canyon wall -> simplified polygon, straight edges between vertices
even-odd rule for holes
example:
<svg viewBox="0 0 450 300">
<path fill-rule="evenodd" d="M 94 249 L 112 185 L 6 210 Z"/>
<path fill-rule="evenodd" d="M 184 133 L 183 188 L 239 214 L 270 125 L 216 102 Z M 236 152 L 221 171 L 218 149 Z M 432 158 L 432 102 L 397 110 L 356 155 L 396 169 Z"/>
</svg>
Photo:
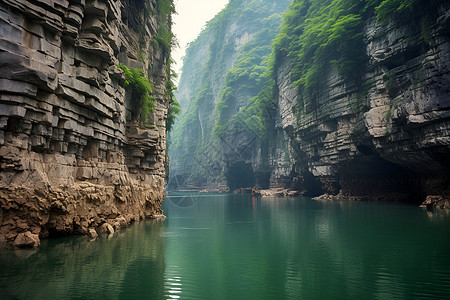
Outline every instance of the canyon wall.
<svg viewBox="0 0 450 300">
<path fill-rule="evenodd" d="M 186 112 L 190 117 L 177 125 L 185 142 L 173 147 L 174 157 L 183 153 L 184 158 L 175 161 L 192 163 L 183 176 L 173 178 L 177 183 L 196 178 L 183 187 L 202 187 L 213 176 L 212 184 L 226 190 L 256 187 L 260 189 L 281 188 L 297 193 L 328 198 L 404 201 L 417 204 L 426 200 L 426 205 L 448 207 L 450 194 L 450 162 L 448 155 L 450 148 L 449 114 L 450 84 L 450 19 L 450 4 L 444 0 L 392 1 L 334 1 L 294 0 L 284 13 L 281 28 L 277 36 L 269 35 L 272 53 L 260 55 L 261 61 L 255 60 L 255 53 L 242 46 L 231 65 L 220 59 L 225 50 L 207 44 L 200 47 L 201 37 L 192 45 L 185 60 L 185 65 L 192 66 L 183 72 L 180 83 L 180 95 L 189 95 L 184 102 L 190 105 L 199 99 L 203 99 L 199 109 Z M 248 34 L 254 38 L 247 42 L 254 50 L 267 44 L 266 39 L 256 39 L 256 32 L 251 33 L 246 25 L 224 30 L 238 37 Z M 215 78 L 209 81 L 219 91 L 209 93 L 209 89 L 189 89 L 182 85 L 184 79 L 205 78 Z M 240 14 L 235 12 L 227 19 L 230 24 L 239 20 Z M 265 72 L 261 77 L 254 74 L 255 64 Z M 194 69 L 198 64 L 206 54 L 209 60 L 203 60 L 206 67 Z M 212 35 L 218 30 L 210 25 L 204 30 Z M 205 139 L 205 127 L 207 134 L 212 131 L 216 139 Z M 230 2 L 250 5 L 252 0 Z M 217 72 L 219 66 L 229 70 Z M 200 170 L 208 176 L 197 176 Z M 223 45 L 228 41 L 224 38 L 220 40 Z M 270 1 L 259 1 L 267 5 Z M 203 118 L 208 122 L 199 122 Z"/>
<path fill-rule="evenodd" d="M 284 59 L 277 71 L 278 103 L 282 126 L 289 135 L 291 144 L 298 157 L 294 164 L 295 176 L 315 179 L 306 189 L 313 194 L 325 193 L 344 198 L 390 200 L 420 203 L 428 197 L 429 204 L 433 201 L 440 206 L 449 206 L 450 178 L 450 160 L 448 156 L 450 152 L 450 4 L 444 1 L 437 1 L 418 7 L 429 14 L 411 14 L 407 17 L 392 17 L 386 22 L 379 22 L 373 17 L 364 22 L 364 44 L 368 60 L 367 64 L 360 66 L 362 81 L 349 80 L 331 66 L 323 76 L 323 88 L 312 105 L 302 99 L 303 111 L 298 113 L 299 96 L 291 78 L 293 64 L 288 59 Z"/>
<path fill-rule="evenodd" d="M 167 111 L 171 101 L 165 92 L 166 86 L 168 52 L 156 39 L 162 23 L 170 29 L 170 15 L 162 15 L 158 9 L 158 1 L 67 0 L 2 0 L 0 4 L 0 168 L 0 242 L 12 243 L 18 246 L 37 246 L 40 238 L 73 234 L 85 234 L 94 229 L 110 232 L 133 221 L 162 216 L 161 204 L 165 196 L 166 128 Z M 124 72 L 116 66 L 120 64 L 141 69 L 153 85 L 154 109 L 144 124 L 139 119 L 141 105 L 131 86 L 126 84 Z"/>
<path fill-rule="evenodd" d="M 169 148 L 171 159 L 169 189 L 207 189 L 211 191 L 226 191 L 255 184 L 255 176 L 251 166 L 254 157 L 259 156 L 260 130 L 246 123 L 251 114 L 239 115 L 242 110 L 259 92 L 268 79 L 265 75 L 266 67 L 265 63 L 270 53 L 270 43 L 276 35 L 281 22 L 281 15 L 289 5 L 290 0 L 277 1 L 273 0 L 232 0 L 215 18 L 210 21 L 195 41 L 190 44 L 187 50 L 178 89 L 177 98 L 182 106 L 183 111 L 172 132 Z M 241 176 L 241 171 L 250 173 L 246 176 Z M 234 126 L 227 123 L 234 118 Z"/>
</svg>

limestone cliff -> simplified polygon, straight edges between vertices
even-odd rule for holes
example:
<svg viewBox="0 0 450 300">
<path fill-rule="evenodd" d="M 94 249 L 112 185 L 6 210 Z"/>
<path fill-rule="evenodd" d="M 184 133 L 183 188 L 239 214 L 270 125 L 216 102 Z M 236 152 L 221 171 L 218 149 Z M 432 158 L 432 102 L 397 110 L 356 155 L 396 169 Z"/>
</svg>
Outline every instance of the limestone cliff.
<svg viewBox="0 0 450 300">
<path fill-rule="evenodd" d="M 449 206 L 450 184 L 450 162 L 448 155 L 450 148 L 449 112 L 450 102 L 450 3 L 443 0 L 392 1 L 388 0 L 347 1 L 317 0 L 293 0 L 284 15 L 280 31 L 271 44 L 272 53 L 261 62 L 245 65 L 246 60 L 237 59 L 230 67 L 218 58 L 225 50 L 211 47 L 208 55 L 212 58 L 205 69 L 200 68 L 181 76 L 192 80 L 194 71 L 200 73 L 197 78 L 206 78 L 210 75 L 218 76 L 219 72 L 210 72 L 209 67 L 225 66 L 229 68 L 222 85 L 214 83 L 222 94 L 217 100 L 217 92 L 209 93 L 209 87 L 181 91 L 191 99 L 206 99 L 212 95 L 215 100 L 195 111 L 187 112 L 191 118 L 178 126 L 183 128 L 185 145 L 208 145 L 203 152 L 194 147 L 183 147 L 184 158 L 177 161 L 194 163 L 194 169 L 222 178 L 219 182 L 232 190 L 244 187 L 279 187 L 314 196 L 326 194 L 328 198 L 372 199 L 420 203 L 427 199 L 427 205 Z M 184 61 L 187 66 L 198 66 L 205 53 L 194 47 Z M 212 144 L 203 135 L 204 129 L 211 128 L 211 118 L 215 122 L 214 131 L 220 139 Z M 264 84 L 252 79 L 257 77 L 253 72 L 255 64 L 272 74 L 268 77 L 262 76 Z M 237 27 L 232 34 L 244 36 L 247 27 Z M 254 52 L 239 52 L 238 57 L 245 56 L 254 62 Z M 193 186 L 207 182 L 201 175 L 198 180 L 190 182 Z"/>
<path fill-rule="evenodd" d="M 85 234 L 91 229 L 100 227 L 117 228 L 139 219 L 162 216 L 161 204 L 165 196 L 166 128 L 167 110 L 171 100 L 166 91 L 168 51 L 157 38 L 162 25 L 170 29 L 170 15 L 162 15 L 158 5 L 162 1 L 100 0 L 40 0 L 36 1 L 18 0 L 1 0 L 0 5 L 0 163 L 0 241 L 20 245 L 39 245 L 39 238 L 72 234 Z M 118 64 L 141 69 L 153 85 L 154 109 L 144 124 L 138 119 L 142 107 L 131 87 L 125 84 L 125 77 Z"/>
<path fill-rule="evenodd" d="M 314 178 L 313 183 L 304 187 L 312 194 L 325 193 L 345 198 L 349 197 L 403 201 L 418 203 L 438 194 L 441 200 L 439 205 L 444 206 L 450 190 L 450 117 L 449 111 L 450 105 L 450 6 L 448 1 L 423 2 L 407 15 L 392 16 L 382 23 L 372 16 L 363 22 L 364 47 L 367 58 L 358 69 L 361 73 L 360 80 L 350 80 L 331 65 L 322 75 L 322 89 L 313 97 L 306 97 L 299 92 L 292 79 L 293 60 L 284 58 L 277 69 L 278 104 L 282 126 L 288 134 L 297 158 L 293 160 L 293 177 Z"/>
<path fill-rule="evenodd" d="M 170 188 L 206 188 L 210 190 L 223 191 L 254 184 L 253 170 L 248 181 L 245 176 L 235 176 L 236 171 L 240 175 L 241 170 L 249 170 L 253 155 L 257 155 L 259 146 L 259 129 L 247 125 L 246 121 L 250 115 L 240 116 L 239 114 L 248 103 L 257 95 L 268 80 L 266 76 L 266 62 L 270 53 L 270 43 L 278 32 L 278 28 L 281 23 L 281 13 L 289 6 L 290 0 L 231 0 L 224 10 L 210 21 L 196 40 L 190 44 L 185 57 L 177 97 L 183 108 L 182 114 L 175 125 L 169 149 L 171 160 Z M 227 125 L 230 119 L 236 120 L 234 125 Z M 244 181 L 237 184 L 231 183 L 240 179 Z M 229 134 L 233 131 L 235 127 L 236 134 Z"/>
</svg>

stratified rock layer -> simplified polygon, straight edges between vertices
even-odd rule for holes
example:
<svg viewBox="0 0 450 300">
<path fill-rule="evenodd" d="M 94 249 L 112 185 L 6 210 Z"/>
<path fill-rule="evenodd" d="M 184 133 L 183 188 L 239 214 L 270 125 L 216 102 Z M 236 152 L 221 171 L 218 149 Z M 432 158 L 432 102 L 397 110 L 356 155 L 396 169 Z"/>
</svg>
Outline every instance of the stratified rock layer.
<svg viewBox="0 0 450 300">
<path fill-rule="evenodd" d="M 324 89 L 316 100 L 314 109 L 296 116 L 293 108 L 297 103 L 297 93 L 291 81 L 291 64 L 287 59 L 279 69 L 277 81 L 279 93 L 279 109 L 282 126 L 289 135 L 292 147 L 297 154 L 294 168 L 298 177 L 309 176 L 315 178 L 319 185 L 306 187 L 314 194 L 325 193 L 342 197 L 352 196 L 375 199 L 421 202 L 429 195 L 445 195 L 450 189 L 450 34 L 450 4 L 441 0 L 439 7 L 435 7 L 437 17 L 430 23 L 429 32 L 425 34 L 419 18 L 393 18 L 386 24 L 379 24 L 373 18 L 365 24 L 365 42 L 369 60 L 367 66 L 361 66 L 364 70 L 363 84 L 357 84 L 342 77 L 337 70 L 330 70 L 325 79 Z"/>
<path fill-rule="evenodd" d="M 135 220 L 162 215 L 161 204 L 165 196 L 166 118 L 169 100 L 164 95 L 167 56 L 162 49 L 152 48 L 152 37 L 156 35 L 158 28 L 156 16 L 145 15 L 144 1 L 82 0 L 34 0 L 2 0 L 0 6 L 0 241 L 30 246 L 37 235 L 41 237 L 71 234 L 86 234 L 92 229 L 107 223 L 116 229 Z M 150 123 L 144 129 L 136 119 L 140 109 L 130 89 L 122 88 L 124 77 L 118 63 L 141 68 L 154 83 L 155 110 Z M 150 8 L 155 8 L 155 1 L 149 1 Z"/>
</svg>

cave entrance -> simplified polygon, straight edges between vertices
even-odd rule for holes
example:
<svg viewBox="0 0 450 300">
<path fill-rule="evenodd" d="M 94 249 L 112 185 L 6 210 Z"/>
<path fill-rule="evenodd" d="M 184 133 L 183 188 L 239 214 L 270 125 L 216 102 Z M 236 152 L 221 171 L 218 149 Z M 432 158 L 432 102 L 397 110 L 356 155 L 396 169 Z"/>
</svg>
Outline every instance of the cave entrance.
<svg viewBox="0 0 450 300">
<path fill-rule="evenodd" d="M 252 187 L 254 186 L 256 181 L 254 172 L 252 167 L 250 163 L 245 163 L 244 161 L 240 161 L 231 164 L 226 173 L 227 184 L 231 191 L 241 188 Z"/>
<path fill-rule="evenodd" d="M 401 202 L 422 203 L 423 193 L 415 175 L 415 174 L 399 165 L 386 160 L 378 156 L 373 155 L 359 158 L 353 160 L 339 170 L 339 174 L 341 174 L 340 183 L 342 187 L 343 191 L 348 191 L 350 195 L 366 197 L 373 199 Z"/>
</svg>

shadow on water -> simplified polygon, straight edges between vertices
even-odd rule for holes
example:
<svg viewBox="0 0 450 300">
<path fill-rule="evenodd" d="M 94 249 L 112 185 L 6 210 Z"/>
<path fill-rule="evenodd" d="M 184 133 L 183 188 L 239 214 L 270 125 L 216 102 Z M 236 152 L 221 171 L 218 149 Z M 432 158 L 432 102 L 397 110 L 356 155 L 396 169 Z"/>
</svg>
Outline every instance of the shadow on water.
<svg viewBox="0 0 450 300">
<path fill-rule="evenodd" d="M 165 227 L 163 223 L 149 221 L 136 224 L 126 229 L 119 231 L 111 239 L 101 238 L 92 242 L 85 237 L 73 237 L 44 240 L 40 249 L 30 250 L 0 251 L 0 299 L 148 299 L 160 299 L 163 292 L 163 283 L 160 279 L 165 267 L 164 250 L 164 241 L 161 237 L 161 229 Z"/>
</svg>

